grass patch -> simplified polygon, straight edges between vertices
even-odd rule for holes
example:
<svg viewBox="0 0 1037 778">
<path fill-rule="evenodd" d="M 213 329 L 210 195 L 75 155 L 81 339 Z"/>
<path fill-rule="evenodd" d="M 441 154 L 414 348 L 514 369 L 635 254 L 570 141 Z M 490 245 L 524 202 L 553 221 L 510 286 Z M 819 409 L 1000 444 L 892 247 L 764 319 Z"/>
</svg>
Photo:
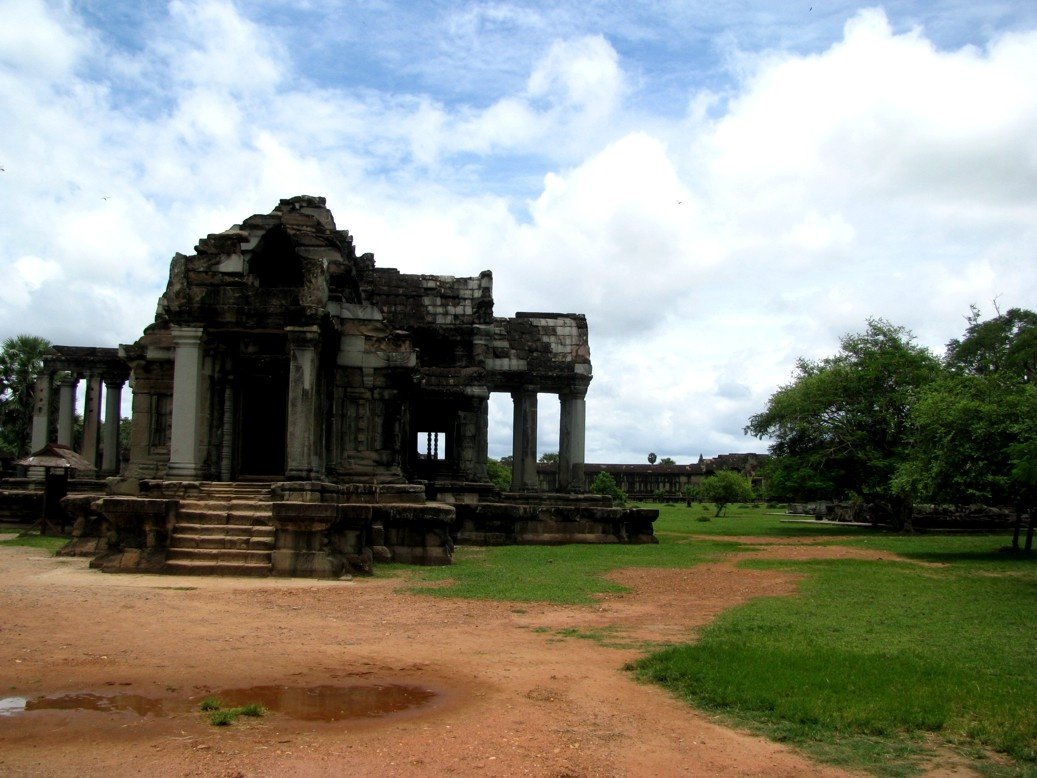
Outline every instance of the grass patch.
<svg viewBox="0 0 1037 778">
<path fill-rule="evenodd" d="M 877 531 L 867 527 L 840 527 L 818 523 L 782 523 L 783 519 L 790 518 L 784 514 L 785 507 L 768 508 L 758 505 L 729 505 L 721 517 L 714 517 L 715 509 L 711 504 L 694 503 L 689 507 L 682 503 L 648 504 L 644 506 L 660 510 L 659 518 L 654 524 L 657 536 L 710 535 L 788 537 L 827 537 L 836 538 L 874 535 Z"/>
<path fill-rule="evenodd" d="M 264 716 L 266 712 L 262 705 L 257 703 L 251 703 L 240 707 L 233 709 L 237 714 L 248 717 L 260 717 Z"/>
<path fill-rule="evenodd" d="M 251 703 L 241 706 L 229 708 L 224 708 L 221 700 L 215 696 L 208 696 L 202 700 L 199 707 L 201 711 L 206 713 L 209 723 L 214 726 L 230 726 L 239 716 L 254 717 L 263 717 L 267 712 L 260 703 Z"/>
<path fill-rule="evenodd" d="M 633 648 L 648 649 L 657 644 L 646 641 L 636 641 L 625 638 L 618 628 L 610 625 L 605 627 L 585 628 L 568 627 L 555 630 L 554 634 L 558 639 L 567 638 L 573 638 L 593 641 L 604 648 L 628 649 Z M 540 631 L 541 628 L 537 628 L 533 631 Z M 545 628 L 544 631 L 550 631 Z"/>
<path fill-rule="evenodd" d="M 21 532 L 17 537 L 4 540 L 0 540 L 0 546 L 21 546 L 34 548 L 54 553 L 68 543 L 69 538 L 60 536 L 46 535 L 41 536 L 37 533 Z"/>
<path fill-rule="evenodd" d="M 229 726 L 235 721 L 236 716 L 232 710 L 218 710 L 209 712 L 207 717 L 210 724 L 214 726 Z"/>
<path fill-rule="evenodd" d="M 607 573 L 625 567 L 689 567 L 715 558 L 737 548 L 739 544 L 717 541 L 697 541 L 693 543 L 678 543 L 663 537 L 657 545 L 619 545 L 510 546 L 487 548 L 457 547 L 453 565 L 415 570 L 409 576 L 408 590 L 434 596 L 530 602 L 537 601 L 565 604 L 591 604 L 598 594 L 624 591 L 623 587 L 604 578 Z"/>
<path fill-rule="evenodd" d="M 927 752 L 924 740 L 931 732 L 941 741 L 963 749 L 991 749 L 1011 756 L 1019 770 L 1037 771 L 1037 630 L 1037 561 L 992 555 L 990 537 L 879 537 L 854 542 L 941 562 L 941 567 L 872 561 L 746 562 L 749 567 L 781 567 L 808 573 L 798 597 L 758 599 L 723 614 L 703 632 L 697 644 L 667 648 L 632 665 L 639 677 L 661 683 L 699 708 L 721 713 L 770 737 L 790 742 L 827 761 L 886 775 L 917 773 Z"/>
</svg>

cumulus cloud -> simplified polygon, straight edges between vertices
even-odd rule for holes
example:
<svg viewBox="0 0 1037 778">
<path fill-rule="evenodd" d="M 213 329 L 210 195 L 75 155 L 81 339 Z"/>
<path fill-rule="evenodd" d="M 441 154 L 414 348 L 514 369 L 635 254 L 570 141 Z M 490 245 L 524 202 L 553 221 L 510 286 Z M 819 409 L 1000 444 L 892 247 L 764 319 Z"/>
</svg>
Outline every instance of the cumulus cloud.
<svg viewBox="0 0 1037 778">
<path fill-rule="evenodd" d="M 616 26 L 603 34 L 580 25 L 577 6 L 546 10 L 501 3 L 470 4 L 429 21 L 447 47 L 470 41 L 485 64 L 497 49 L 506 63 L 464 83 L 483 85 L 476 99 L 419 87 L 433 77 L 437 61 L 411 64 L 407 46 L 387 36 L 381 65 L 407 78 L 408 88 L 394 88 L 390 77 L 365 81 L 362 63 L 340 54 L 342 79 L 308 79 L 307 53 L 249 8 L 220 0 L 174 0 L 163 15 L 131 30 L 132 46 L 91 26 L 72 5 L 6 0 L 0 38 L 0 160 L 5 218 L 0 223 L 0 335 L 29 330 L 68 343 L 112 345 L 134 339 L 152 316 L 173 251 L 191 251 L 196 239 L 299 193 L 325 194 L 340 224 L 381 264 L 409 272 L 494 273 L 498 315 L 533 309 L 587 313 L 595 372 L 588 404 L 588 457 L 641 462 L 649 450 L 685 461 L 726 450 L 761 448 L 740 430 L 790 372 L 797 356 L 822 357 L 873 314 L 908 326 L 933 348 L 960 334 L 969 303 L 1033 306 L 1037 288 L 1037 94 L 1037 30 L 1006 32 L 963 46 L 939 46 L 923 27 L 905 29 L 876 9 L 847 14 L 841 32 L 809 50 L 741 50 L 724 84 L 684 91 L 686 110 L 652 111 L 642 98 L 660 72 L 670 86 L 685 79 L 681 66 L 636 59 L 654 35 L 646 17 L 638 19 L 637 47 Z M 510 451 L 510 401 L 493 398 L 490 445 L 497 455 Z M 541 400 L 541 450 L 557 445 L 557 402 Z M 455 66 L 443 66 L 440 79 L 460 79 Z"/>
</svg>

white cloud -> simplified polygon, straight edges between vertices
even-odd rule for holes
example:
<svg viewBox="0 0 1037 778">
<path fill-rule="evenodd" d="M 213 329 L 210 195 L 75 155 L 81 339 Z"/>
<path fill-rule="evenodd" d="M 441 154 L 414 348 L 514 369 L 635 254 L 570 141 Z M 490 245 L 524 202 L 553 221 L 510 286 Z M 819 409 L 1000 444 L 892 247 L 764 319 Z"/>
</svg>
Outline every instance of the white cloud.
<svg viewBox="0 0 1037 778">
<path fill-rule="evenodd" d="M 165 54 L 170 76 L 187 88 L 202 88 L 220 90 L 229 94 L 272 94 L 282 78 L 286 55 L 271 32 L 250 21 L 229 2 L 222 0 L 173 0 L 169 5 L 168 26 L 164 26 L 162 39 L 155 44 L 155 50 Z"/>
<path fill-rule="evenodd" d="M 596 116 L 607 116 L 615 108 L 623 90 L 624 81 L 616 52 L 603 36 L 590 36 L 575 40 L 555 41 L 546 55 L 536 67 L 530 77 L 527 86 L 528 94 L 535 99 L 545 99 L 554 104 L 568 104 L 590 112 Z"/>
<path fill-rule="evenodd" d="M 3 277 L 5 281 L 0 286 L 0 302 L 4 308 L 22 308 L 30 302 L 32 293 L 39 289 L 44 283 L 61 275 L 60 266 L 55 262 L 46 260 L 33 256 L 22 256 L 12 262 L 4 264 Z"/>
<path fill-rule="evenodd" d="M 29 330 L 66 342 L 109 345 L 134 339 L 151 318 L 172 253 L 296 193 L 323 194 L 360 251 L 375 251 L 379 265 L 468 276 L 492 268 L 499 316 L 522 310 L 580 311 L 588 314 L 595 373 L 588 404 L 588 456 L 641 462 L 649 449 L 685 462 L 699 454 L 761 446 L 740 436 L 743 424 L 789 376 L 795 357 L 828 355 L 840 336 L 876 314 L 910 327 L 932 347 L 960 334 L 969 302 L 1030 306 L 1037 297 L 1037 62 L 1037 31 L 996 35 L 982 45 L 953 49 L 936 47 L 921 28 L 898 34 L 880 10 L 852 14 L 839 38 L 809 54 L 743 51 L 724 91 L 688 93 L 685 120 L 631 107 L 662 65 L 643 62 L 615 30 L 591 35 L 574 23 L 581 9 L 528 10 L 505 4 L 473 4 L 446 16 L 456 42 L 521 33 L 525 38 L 500 55 L 525 76 L 502 80 L 470 103 L 421 92 L 366 85 L 358 62 L 348 80 L 316 86 L 307 79 L 307 51 L 289 48 L 274 29 L 231 2 L 177 0 L 126 49 L 77 18 L 74 6 L 6 0 L 2 15 L 19 23 L 0 28 L 1 176 L 0 335 Z M 506 397 L 490 418 L 495 451 L 507 453 L 511 414 Z M 557 403 L 542 397 L 542 439 L 556 435 Z M 686 77 L 676 69 L 662 74 L 673 84 Z M 386 55 L 406 62 L 408 49 Z"/>
<path fill-rule="evenodd" d="M 52 79 L 70 73 L 91 48 L 91 35 L 72 14 L 64 13 L 61 7 L 53 7 L 37 0 L 4 0 L 0 5 L 0 15 L 5 21 L 0 27 L 0 64 L 18 68 L 26 78 Z"/>
</svg>

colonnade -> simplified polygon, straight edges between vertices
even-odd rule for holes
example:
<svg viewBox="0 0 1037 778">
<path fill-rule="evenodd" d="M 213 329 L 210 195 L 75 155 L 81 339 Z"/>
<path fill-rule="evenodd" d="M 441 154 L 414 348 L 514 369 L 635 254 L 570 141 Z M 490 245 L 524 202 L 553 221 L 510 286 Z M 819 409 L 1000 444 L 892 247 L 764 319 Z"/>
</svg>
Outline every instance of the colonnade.
<svg viewBox="0 0 1037 778">
<path fill-rule="evenodd" d="M 585 462 L 586 387 L 576 387 L 559 392 L 560 413 L 558 480 L 557 489 L 561 492 L 582 492 L 585 488 L 584 466 Z M 537 423 L 538 401 L 536 388 L 528 387 L 512 391 L 513 413 L 512 489 L 516 491 L 537 491 L 539 487 L 537 471 Z"/>
<path fill-rule="evenodd" d="M 50 442 L 50 429 L 56 427 L 56 443 L 72 448 L 77 388 L 80 381 L 85 381 L 82 440 L 78 453 L 95 467 L 100 474 L 116 474 L 119 470 L 119 430 L 122 390 L 128 379 L 128 367 L 119 359 L 117 350 L 55 346 L 52 350 L 58 353 L 44 357 L 44 368 L 36 380 L 31 441 L 31 451 L 38 451 Z M 58 393 L 56 426 L 52 424 L 52 398 L 55 388 Z"/>
</svg>

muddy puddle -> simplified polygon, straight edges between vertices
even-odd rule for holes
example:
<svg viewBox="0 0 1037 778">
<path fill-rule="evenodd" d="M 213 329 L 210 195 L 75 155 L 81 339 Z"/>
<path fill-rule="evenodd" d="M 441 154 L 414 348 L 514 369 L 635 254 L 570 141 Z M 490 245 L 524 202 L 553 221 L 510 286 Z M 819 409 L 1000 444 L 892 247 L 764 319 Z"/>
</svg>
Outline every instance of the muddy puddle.
<svg viewBox="0 0 1037 778">
<path fill-rule="evenodd" d="M 268 710 L 299 720 L 330 722 L 351 719 L 373 719 L 425 708 L 434 704 L 441 695 L 426 687 L 395 684 L 370 684 L 372 685 L 298 687 L 276 686 L 259 686 L 243 689 L 229 689 L 215 695 L 227 705 L 236 706 L 258 703 Z"/>
<path fill-rule="evenodd" d="M 347 720 L 373 720 L 423 711 L 435 707 L 443 698 L 443 693 L 424 686 L 385 683 L 342 686 L 295 687 L 272 685 L 220 690 L 204 696 L 219 700 L 220 707 L 229 708 L 257 703 L 269 712 L 308 722 L 333 722 Z M 0 718 L 14 717 L 38 711 L 60 711 L 134 714 L 141 717 L 178 715 L 199 710 L 200 699 L 181 699 L 155 698 L 126 693 L 112 694 L 89 692 L 34 696 L 11 696 L 0 699 Z"/>
</svg>

